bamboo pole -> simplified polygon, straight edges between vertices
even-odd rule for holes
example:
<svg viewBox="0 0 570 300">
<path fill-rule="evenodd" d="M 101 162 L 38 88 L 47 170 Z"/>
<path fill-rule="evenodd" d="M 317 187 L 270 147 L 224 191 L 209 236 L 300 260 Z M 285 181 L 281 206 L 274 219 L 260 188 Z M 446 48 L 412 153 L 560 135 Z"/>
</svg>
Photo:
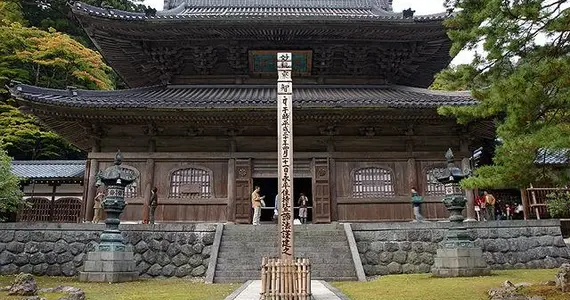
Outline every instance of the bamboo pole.
<svg viewBox="0 0 570 300">
<path fill-rule="evenodd" d="M 263 257 L 262 260 L 262 267 L 261 265 L 262 272 L 261 285 L 262 289 L 261 296 L 262 299 L 265 299 L 267 291 L 266 286 L 267 277 L 266 279 L 267 272 L 266 274 L 267 257 Z"/>
</svg>

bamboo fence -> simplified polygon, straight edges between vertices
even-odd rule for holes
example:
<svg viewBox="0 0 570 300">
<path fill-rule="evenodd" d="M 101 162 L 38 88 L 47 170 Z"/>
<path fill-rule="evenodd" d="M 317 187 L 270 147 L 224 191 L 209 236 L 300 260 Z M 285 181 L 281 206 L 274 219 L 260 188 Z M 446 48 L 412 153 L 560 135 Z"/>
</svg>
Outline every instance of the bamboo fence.
<svg viewBox="0 0 570 300">
<path fill-rule="evenodd" d="M 297 258 L 293 260 L 284 260 L 277 258 L 272 258 L 264 257 L 262 260 L 262 283 L 261 300 L 311 300 L 311 276 L 309 259 L 301 258 Z"/>
</svg>

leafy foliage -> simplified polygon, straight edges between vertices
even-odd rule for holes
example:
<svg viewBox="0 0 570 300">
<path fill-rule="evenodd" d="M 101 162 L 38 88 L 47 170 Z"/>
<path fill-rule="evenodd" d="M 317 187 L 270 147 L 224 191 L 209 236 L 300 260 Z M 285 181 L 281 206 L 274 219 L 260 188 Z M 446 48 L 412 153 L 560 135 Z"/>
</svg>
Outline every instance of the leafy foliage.
<svg viewBox="0 0 570 300">
<path fill-rule="evenodd" d="M 58 158 L 75 159 L 83 156 L 81 152 L 56 134 L 43 128 L 35 117 L 22 113 L 14 106 L 15 102 L 4 87 L 9 80 L 15 80 L 25 83 L 53 88 L 64 88 L 71 86 L 88 89 L 113 89 L 115 84 L 111 68 L 106 65 L 99 54 L 66 35 L 51 29 L 47 31 L 32 27 L 26 27 L 14 21 L 22 20 L 16 1 L 0 1 L 0 15 L 5 16 L 0 22 L 0 136 L 3 141 L 3 147 L 8 151 L 9 155 L 18 159 L 54 159 Z"/>
<path fill-rule="evenodd" d="M 551 217 L 556 218 L 565 218 L 570 217 L 570 192 L 566 191 L 558 191 L 554 193 L 547 194 L 547 209 Z"/>
<path fill-rule="evenodd" d="M 89 45 L 90 43 L 88 38 L 81 27 L 71 17 L 71 12 L 68 0 L 7 0 L 7 2 L 17 3 L 21 8 L 24 18 L 28 21 L 30 26 L 34 26 L 47 31 L 50 27 L 59 31 L 70 35 L 85 45 Z M 99 7 L 108 7 L 128 11 L 137 11 L 142 12 L 149 8 L 142 4 L 143 0 L 83 0 L 81 2 Z"/>
<path fill-rule="evenodd" d="M 477 70 L 471 65 L 462 64 L 457 66 L 451 66 L 445 69 L 436 75 L 434 81 L 430 87 L 430 89 L 438 90 L 455 91 L 461 91 L 468 90 L 474 87 L 474 80 L 477 74 Z"/>
<path fill-rule="evenodd" d="M 23 203 L 23 194 L 20 189 L 19 184 L 20 179 L 11 173 L 11 159 L 4 150 L 0 149 L 0 221 L 3 221 L 5 216 L 10 213 L 17 211 Z"/>
<path fill-rule="evenodd" d="M 501 187 L 526 187 L 530 182 L 547 181 L 563 184 L 568 182 L 568 168 L 544 170 L 534 164 L 536 153 L 539 148 L 557 149 L 570 148 L 570 12 L 567 1 L 541 0 L 522 1 L 518 0 L 505 1 L 493 0 L 446 0 L 446 6 L 457 15 L 446 21 L 453 44 L 451 54 L 455 55 L 462 49 L 474 49 L 481 44 L 486 53 L 482 56 L 476 56 L 470 67 L 473 72 L 464 70 L 455 72 L 455 78 L 472 78 L 466 86 L 472 89 L 474 96 L 480 101 L 478 105 L 471 107 L 443 107 L 439 109 L 440 114 L 456 116 L 459 123 L 466 123 L 477 119 L 492 118 L 496 120 L 497 136 L 504 142 L 496 148 L 492 166 L 484 166 L 478 169 L 475 176 L 463 181 L 463 186 L 488 188 Z M 441 79 L 449 75 L 444 72 Z M 449 84 L 445 87 L 456 88 Z"/>
</svg>

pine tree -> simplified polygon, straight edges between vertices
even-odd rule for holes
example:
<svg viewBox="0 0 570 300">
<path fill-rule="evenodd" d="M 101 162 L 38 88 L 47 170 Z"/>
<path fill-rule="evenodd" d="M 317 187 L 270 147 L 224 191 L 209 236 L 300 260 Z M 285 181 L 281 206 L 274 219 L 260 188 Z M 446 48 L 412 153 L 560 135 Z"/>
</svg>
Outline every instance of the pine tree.
<svg viewBox="0 0 570 300">
<path fill-rule="evenodd" d="M 455 16 L 446 21 L 453 44 L 451 52 L 453 56 L 463 49 L 475 49 L 481 44 L 485 52 L 473 60 L 471 67 L 474 71 L 469 85 L 475 98 L 480 101 L 478 105 L 470 107 L 441 107 L 440 114 L 456 116 L 460 123 L 475 122 L 480 119 L 494 119 L 497 136 L 503 143 L 496 148 L 493 165 L 479 168 L 475 176 L 463 181 L 464 187 L 527 187 L 529 183 L 545 181 L 566 185 L 569 181 L 568 168 L 546 169 L 535 164 L 538 150 L 542 148 L 554 150 L 570 148 L 570 11 L 568 1 L 540 0 L 447 0 L 446 5 Z"/>
</svg>

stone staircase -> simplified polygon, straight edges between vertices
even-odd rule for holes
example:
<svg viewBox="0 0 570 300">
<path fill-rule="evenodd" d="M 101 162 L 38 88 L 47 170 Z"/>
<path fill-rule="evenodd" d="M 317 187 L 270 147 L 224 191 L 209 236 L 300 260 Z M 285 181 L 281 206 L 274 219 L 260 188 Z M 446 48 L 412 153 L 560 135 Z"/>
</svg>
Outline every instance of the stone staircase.
<svg viewBox="0 0 570 300">
<path fill-rule="evenodd" d="M 214 282 L 218 283 L 237 282 L 242 282 L 261 278 L 261 261 L 263 256 L 278 257 L 278 233 L 276 224 L 255 226 L 251 225 L 230 225 L 225 225 L 219 250 L 217 263 L 214 276 Z M 295 257 L 309 258 L 312 264 L 312 278 L 330 281 L 338 281 L 357 280 L 355 269 L 346 235 L 342 224 L 311 224 L 307 225 L 295 225 L 294 239 L 295 249 Z"/>
</svg>

